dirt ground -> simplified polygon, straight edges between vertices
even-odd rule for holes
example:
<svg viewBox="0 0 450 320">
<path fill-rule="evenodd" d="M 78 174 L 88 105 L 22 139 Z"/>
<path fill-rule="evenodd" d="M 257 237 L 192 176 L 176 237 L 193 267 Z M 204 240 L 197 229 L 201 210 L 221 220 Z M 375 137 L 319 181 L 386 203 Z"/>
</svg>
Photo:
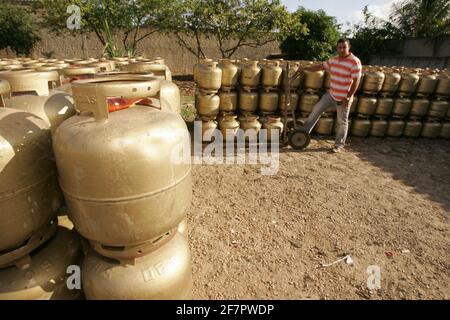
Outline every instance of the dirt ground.
<svg viewBox="0 0 450 320">
<path fill-rule="evenodd" d="M 193 165 L 193 202 L 188 214 L 190 244 L 193 251 L 194 299 L 450 299 L 450 293 L 450 140 L 349 138 L 346 150 L 338 155 L 326 152 L 333 145 L 332 137 L 320 139 L 316 137 L 306 151 L 283 150 L 280 155 L 279 172 L 275 175 L 261 175 L 259 165 Z M 367 284 L 369 276 L 367 269 L 377 265 L 380 271 L 380 289 L 369 290 Z M 353 259 L 353 264 L 342 261 L 327 267 L 322 267 L 348 255 Z M 185 84 L 184 93 L 192 92 L 192 87 Z"/>
</svg>

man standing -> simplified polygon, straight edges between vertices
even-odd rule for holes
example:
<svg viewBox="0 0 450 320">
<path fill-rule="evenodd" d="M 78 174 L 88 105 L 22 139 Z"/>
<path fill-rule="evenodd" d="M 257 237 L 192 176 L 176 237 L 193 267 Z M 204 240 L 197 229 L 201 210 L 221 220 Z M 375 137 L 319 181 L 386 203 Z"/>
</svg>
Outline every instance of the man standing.
<svg viewBox="0 0 450 320">
<path fill-rule="evenodd" d="M 310 133 L 322 115 L 329 107 L 334 106 L 337 112 L 337 129 L 335 141 L 335 145 L 332 149 L 332 152 L 337 153 L 341 151 L 344 147 L 348 131 L 348 118 L 354 95 L 358 87 L 362 74 L 362 66 L 360 60 L 350 52 L 350 40 L 343 38 L 337 42 L 337 51 L 338 55 L 321 64 L 299 69 L 291 79 L 292 81 L 299 76 L 304 71 L 309 71 L 313 72 L 321 70 L 328 70 L 330 73 L 330 89 L 314 107 L 308 118 L 304 123 L 302 127 L 306 132 Z"/>
</svg>

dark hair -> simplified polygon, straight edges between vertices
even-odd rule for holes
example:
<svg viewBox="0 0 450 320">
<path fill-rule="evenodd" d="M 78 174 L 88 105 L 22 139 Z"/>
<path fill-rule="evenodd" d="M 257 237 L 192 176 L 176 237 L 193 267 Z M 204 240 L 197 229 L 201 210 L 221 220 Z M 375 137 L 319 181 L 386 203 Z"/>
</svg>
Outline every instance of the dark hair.
<svg viewBox="0 0 450 320">
<path fill-rule="evenodd" d="M 339 45 L 341 43 L 348 43 L 349 47 L 351 45 L 350 40 L 346 38 L 340 38 L 337 43 Z"/>
</svg>

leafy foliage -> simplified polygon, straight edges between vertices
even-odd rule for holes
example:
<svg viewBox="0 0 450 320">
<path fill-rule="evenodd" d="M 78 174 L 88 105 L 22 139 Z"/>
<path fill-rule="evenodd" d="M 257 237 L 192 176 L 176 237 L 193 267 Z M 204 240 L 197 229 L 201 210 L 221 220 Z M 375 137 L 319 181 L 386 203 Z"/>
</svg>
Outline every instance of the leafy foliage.
<svg viewBox="0 0 450 320">
<path fill-rule="evenodd" d="M 17 6 L 0 3 L 0 50 L 9 48 L 18 55 L 22 54 L 27 55 L 31 52 L 34 46 L 40 39 L 35 30 L 34 27 L 31 14 L 21 7 Z"/>
</svg>

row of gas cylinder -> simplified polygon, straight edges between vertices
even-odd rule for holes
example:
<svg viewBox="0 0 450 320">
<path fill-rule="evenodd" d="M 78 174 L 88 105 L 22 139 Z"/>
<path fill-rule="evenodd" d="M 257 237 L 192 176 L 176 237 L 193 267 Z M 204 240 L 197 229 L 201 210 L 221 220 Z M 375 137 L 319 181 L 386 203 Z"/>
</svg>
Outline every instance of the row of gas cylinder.
<svg viewBox="0 0 450 320">
<path fill-rule="evenodd" d="M 349 134 L 358 137 L 365 137 L 369 136 L 380 137 L 396 137 L 419 138 L 419 137 L 432 139 L 439 138 L 450 139 L 450 121 L 444 122 L 440 122 L 434 119 L 427 119 L 424 121 L 414 118 L 402 119 L 391 117 L 392 118 L 374 117 L 371 118 L 362 116 L 356 116 L 348 120 Z M 336 132 L 337 124 L 335 118 L 328 116 L 320 118 L 314 129 L 314 133 L 322 135 L 330 135 Z M 301 123 L 307 118 L 306 114 L 296 119 Z"/>
<path fill-rule="evenodd" d="M 222 91 L 217 94 L 203 94 L 198 90 L 195 97 L 197 114 L 203 121 L 214 120 L 220 113 L 234 113 L 239 112 L 243 114 L 253 114 L 260 113 L 266 115 L 278 113 L 283 113 L 285 106 L 285 94 L 282 92 L 260 90 L 259 92 L 249 92 L 241 90 L 240 92 L 232 91 L 228 92 Z M 449 116 L 450 109 L 448 100 L 431 100 L 421 97 L 416 97 L 412 98 L 406 97 L 375 97 L 367 95 L 363 95 L 354 98 L 351 107 L 350 113 L 357 113 L 367 116 L 377 115 L 382 116 L 390 116 L 405 117 L 409 116 L 418 118 L 427 117 L 442 119 Z M 320 94 L 310 93 L 299 94 L 295 92 L 291 92 L 290 96 L 291 106 L 295 106 L 296 110 L 301 113 L 311 113 L 313 108 L 321 98 Z M 335 111 L 331 108 L 329 112 L 333 113 Z"/>
<path fill-rule="evenodd" d="M 239 87 L 247 91 L 255 90 L 261 87 L 268 91 L 282 87 L 284 77 L 283 73 L 287 64 L 290 64 L 290 77 L 296 72 L 298 68 L 314 64 L 313 62 L 301 62 L 277 60 L 268 60 L 258 61 L 245 59 L 237 60 L 223 59 L 216 63 L 210 59 L 202 59 L 193 69 L 194 80 L 202 94 L 216 94 L 219 90 L 227 92 L 234 90 Z M 435 96 L 440 99 L 447 99 L 450 95 L 450 72 L 445 70 L 403 69 L 366 66 L 363 69 L 363 75 L 358 90 L 368 94 L 376 94 L 381 93 L 387 96 L 397 94 L 401 96 L 421 95 L 426 97 Z M 330 73 L 327 71 L 305 72 L 291 84 L 291 91 L 301 89 L 310 93 L 316 93 L 330 88 Z"/>
<path fill-rule="evenodd" d="M 83 295 L 88 299 L 189 299 L 192 294 L 192 271 L 190 251 L 187 240 L 186 212 L 190 204 L 192 190 L 190 161 L 172 161 L 174 151 L 190 141 L 187 127 L 180 115 L 179 89 L 173 83 L 150 74 L 140 75 L 124 73 L 74 81 L 65 86 L 48 89 L 50 74 L 55 70 L 45 71 L 14 69 L 0 72 L 2 104 L 0 108 L 0 299 L 77 299 Z M 69 288 L 66 281 L 70 274 L 66 272 L 73 266 L 81 266 L 82 291 Z M 75 227 L 72 231 L 57 224 L 57 215 L 65 200 L 70 219 Z M 12 81 L 11 73 L 20 74 L 24 82 Z M 47 92 L 39 91 L 47 86 Z"/>
</svg>

